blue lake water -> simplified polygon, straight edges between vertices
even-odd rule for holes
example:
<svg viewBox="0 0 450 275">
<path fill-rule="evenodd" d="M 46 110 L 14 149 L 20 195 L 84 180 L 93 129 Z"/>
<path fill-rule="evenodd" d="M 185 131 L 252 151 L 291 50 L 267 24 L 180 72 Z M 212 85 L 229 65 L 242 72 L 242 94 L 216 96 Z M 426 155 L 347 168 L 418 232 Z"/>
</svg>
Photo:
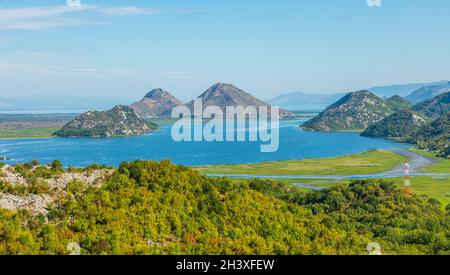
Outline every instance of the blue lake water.
<svg viewBox="0 0 450 275">
<path fill-rule="evenodd" d="M 356 153 L 372 149 L 403 149 L 411 146 L 387 140 L 361 137 L 358 133 L 346 132 L 333 132 L 329 133 L 313 132 L 305 132 L 298 127 L 302 121 L 295 120 L 280 121 L 280 140 L 279 151 L 272 153 L 260 153 L 260 142 L 174 142 L 171 137 L 171 125 L 162 125 L 159 131 L 145 136 L 131 137 L 121 137 L 105 139 L 73 138 L 16 139 L 0 139 L 0 156 L 6 156 L 12 159 L 7 163 L 26 162 L 36 159 L 43 163 L 48 163 L 56 159 L 61 160 L 65 166 L 84 166 L 96 163 L 118 166 L 122 161 L 130 161 L 138 159 L 151 160 L 170 160 L 174 163 L 194 166 L 198 165 L 215 164 L 252 163 L 257 162 L 338 156 Z"/>
</svg>

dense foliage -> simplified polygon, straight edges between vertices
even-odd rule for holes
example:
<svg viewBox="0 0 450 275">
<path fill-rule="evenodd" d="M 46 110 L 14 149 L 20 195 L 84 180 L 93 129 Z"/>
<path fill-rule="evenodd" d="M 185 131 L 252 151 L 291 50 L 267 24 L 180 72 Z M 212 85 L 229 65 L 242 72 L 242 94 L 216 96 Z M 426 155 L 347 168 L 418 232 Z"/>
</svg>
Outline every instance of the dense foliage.
<svg viewBox="0 0 450 275">
<path fill-rule="evenodd" d="M 67 254 L 67 243 L 76 242 L 80 244 L 82 254 L 366 254 L 367 244 L 375 241 L 380 243 L 384 252 L 395 254 L 450 254 L 449 214 L 442 205 L 422 197 L 407 198 L 390 183 L 374 181 L 355 181 L 349 186 L 339 186 L 306 194 L 295 191 L 294 187 L 261 180 L 239 183 L 235 183 L 223 178 L 209 178 L 185 167 L 172 165 L 168 162 L 155 162 L 137 161 L 130 163 L 123 163 L 101 187 L 86 187 L 82 183 L 74 181 L 65 190 L 66 194 L 51 207 L 47 217 L 40 215 L 34 216 L 26 211 L 15 212 L 0 210 L 0 254 Z"/>
<path fill-rule="evenodd" d="M 418 131 L 414 134 L 413 139 L 418 145 L 420 148 L 436 152 L 438 156 L 450 158 L 450 111 L 447 114 L 440 117 L 435 120 L 430 124 L 423 127 Z"/>
<path fill-rule="evenodd" d="M 409 101 L 398 95 L 395 95 L 385 100 L 385 102 L 393 111 L 397 112 L 397 111 L 410 109 L 412 106 L 412 105 Z"/>
<path fill-rule="evenodd" d="M 361 135 L 369 137 L 391 137 L 400 138 L 406 141 L 410 139 L 414 133 L 418 131 L 420 127 L 426 124 L 426 120 L 418 114 L 412 111 L 408 110 L 401 110 L 383 119 L 383 120 L 368 127 Z"/>
<path fill-rule="evenodd" d="M 436 118 L 445 114 L 450 111 L 450 92 L 448 92 L 438 95 L 431 99 L 426 100 L 415 105 L 413 108 L 414 111 L 419 112 L 428 117 L 432 118 Z"/>
</svg>

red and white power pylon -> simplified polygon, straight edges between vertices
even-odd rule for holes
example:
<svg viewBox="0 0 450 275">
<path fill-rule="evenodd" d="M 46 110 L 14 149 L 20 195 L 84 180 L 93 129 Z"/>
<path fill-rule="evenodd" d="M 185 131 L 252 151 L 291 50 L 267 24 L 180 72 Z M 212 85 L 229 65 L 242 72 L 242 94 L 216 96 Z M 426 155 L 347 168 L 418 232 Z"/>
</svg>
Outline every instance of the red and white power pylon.
<svg viewBox="0 0 450 275">
<path fill-rule="evenodd" d="M 410 189 L 411 184 L 410 179 L 410 171 L 409 162 L 406 158 L 405 162 L 404 171 L 404 180 L 403 191 L 406 196 L 412 196 L 411 187 Z"/>
</svg>

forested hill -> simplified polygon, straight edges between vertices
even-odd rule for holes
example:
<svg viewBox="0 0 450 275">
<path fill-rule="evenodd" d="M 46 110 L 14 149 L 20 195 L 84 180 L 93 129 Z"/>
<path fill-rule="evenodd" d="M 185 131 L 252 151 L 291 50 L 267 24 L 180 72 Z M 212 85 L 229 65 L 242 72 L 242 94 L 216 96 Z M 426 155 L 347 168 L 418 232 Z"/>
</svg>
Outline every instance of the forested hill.
<svg viewBox="0 0 450 275">
<path fill-rule="evenodd" d="M 366 254 L 367 243 L 378 242 L 384 254 L 450 254 L 449 211 L 436 201 L 423 197 L 406 197 L 390 183 L 375 181 L 357 181 L 347 186 L 338 186 L 326 190 L 303 194 L 292 190 L 285 192 L 272 182 L 264 181 L 254 181 L 250 183 L 235 183 L 223 178 L 209 178 L 185 167 L 173 165 L 165 161 L 160 163 L 138 161 L 130 163 L 124 163 L 102 182 L 101 186 L 84 184 L 79 181 L 71 182 L 55 202 L 48 206 L 48 213 L 36 215 L 24 210 L 16 211 L 0 210 L 0 254 L 67 254 L 66 246 L 70 242 L 79 242 L 82 254 Z M 51 177 L 44 168 L 32 169 L 29 165 L 16 167 L 16 171 L 38 183 L 40 176 Z M 0 192 L 18 192 L 16 188 L 2 182 Z M 55 164 L 50 173 L 63 173 Z M 40 189 L 34 188 L 27 191 L 39 194 Z"/>
<path fill-rule="evenodd" d="M 389 115 L 393 113 L 393 111 L 385 101 L 368 91 L 362 90 L 364 91 L 353 92 L 348 94 L 332 105 L 315 117 L 303 124 L 302 127 L 307 130 L 320 131 L 354 130 L 359 130 L 364 129 L 373 124 L 380 121 Z"/>
</svg>

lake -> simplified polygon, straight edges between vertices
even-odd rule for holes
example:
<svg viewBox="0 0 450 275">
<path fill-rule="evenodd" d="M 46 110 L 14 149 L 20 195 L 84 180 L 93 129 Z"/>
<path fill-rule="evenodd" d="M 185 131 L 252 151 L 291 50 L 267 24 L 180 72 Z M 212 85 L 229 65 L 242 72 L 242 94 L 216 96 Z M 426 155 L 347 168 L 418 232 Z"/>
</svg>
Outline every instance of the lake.
<svg viewBox="0 0 450 275">
<path fill-rule="evenodd" d="M 27 162 L 36 159 L 43 163 L 48 163 L 56 159 L 61 160 L 65 166 L 75 166 L 80 167 L 95 163 L 118 166 L 122 161 L 130 161 L 138 159 L 158 161 L 168 159 L 174 163 L 193 166 L 212 164 L 230 164 L 299 159 L 329 157 L 356 153 L 372 149 L 399 149 L 410 148 L 409 144 L 403 144 L 383 139 L 367 138 L 359 136 L 359 133 L 349 132 L 307 132 L 297 127 L 304 121 L 298 120 L 285 120 L 280 122 L 280 140 L 279 151 L 272 153 L 260 153 L 260 142 L 174 142 L 171 137 L 171 124 L 162 124 L 160 130 L 145 136 L 131 137 L 120 137 L 105 139 L 75 138 L 10 139 L 0 139 L 0 155 L 12 158 L 7 163 Z"/>
</svg>

